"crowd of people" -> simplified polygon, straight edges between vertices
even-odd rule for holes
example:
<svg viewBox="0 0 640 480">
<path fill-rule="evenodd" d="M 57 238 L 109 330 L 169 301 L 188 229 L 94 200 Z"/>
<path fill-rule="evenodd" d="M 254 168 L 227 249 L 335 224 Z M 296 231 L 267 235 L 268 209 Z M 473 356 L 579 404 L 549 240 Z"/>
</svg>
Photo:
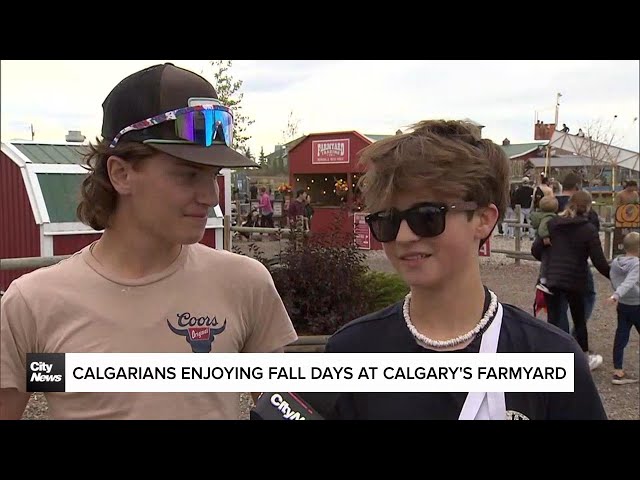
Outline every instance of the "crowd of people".
<svg viewBox="0 0 640 480">
<path fill-rule="evenodd" d="M 548 322 L 574 335 L 586 357 L 592 370 L 598 368 L 603 362 L 602 356 L 591 351 L 589 345 L 587 323 L 592 314 L 595 302 L 594 281 L 589 260 L 598 272 L 610 280 L 613 292 L 607 303 L 616 306 L 618 327 L 615 334 L 613 354 L 614 364 L 612 383 L 617 384 L 635 383 L 639 380 L 625 373 L 622 364 L 623 352 L 628 342 L 629 332 L 634 325 L 640 334 L 640 293 L 638 285 L 638 232 L 631 232 L 624 239 L 625 254 L 609 264 L 600 241 L 600 218 L 592 208 L 592 198 L 589 192 L 580 188 L 580 178 L 574 174 L 567 174 L 562 183 L 562 194 L 556 195 L 547 187 L 543 178 L 540 183 L 541 187 L 532 192 L 530 204 L 535 205 L 529 215 L 531 227 L 535 239 L 531 247 L 531 253 L 541 264 L 536 288 L 544 293 L 541 298 L 546 308 Z M 631 179 L 616 197 L 615 204 L 638 203 L 637 183 Z M 573 324 L 570 328 L 568 309 Z M 536 200 L 536 192 L 541 192 L 540 198 Z"/>
<path fill-rule="evenodd" d="M 285 228 L 295 228 L 298 226 L 305 230 L 310 230 L 314 211 L 311 200 L 311 196 L 304 189 L 300 189 L 295 192 L 295 197 L 291 199 L 286 207 L 285 215 L 281 219 L 280 227 Z M 274 199 L 266 187 L 260 187 L 259 202 L 257 207 L 253 207 L 242 221 L 240 226 L 247 227 L 275 228 L 273 203 Z M 249 240 L 252 238 L 250 233 L 242 232 L 236 237 L 239 239 L 245 239 Z M 271 234 L 268 238 L 273 238 Z"/>
</svg>

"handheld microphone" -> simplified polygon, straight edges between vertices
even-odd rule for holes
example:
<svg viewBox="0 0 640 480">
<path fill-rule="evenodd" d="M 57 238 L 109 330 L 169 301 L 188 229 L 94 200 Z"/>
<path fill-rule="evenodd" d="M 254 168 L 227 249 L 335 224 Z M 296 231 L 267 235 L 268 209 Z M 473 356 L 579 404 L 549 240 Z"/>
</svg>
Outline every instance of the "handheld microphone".
<svg viewBox="0 0 640 480">
<path fill-rule="evenodd" d="M 258 398 L 255 406 L 250 412 L 250 420 L 324 420 L 330 417 L 338 397 L 338 393 L 314 392 L 295 393 L 293 392 L 263 392 Z"/>
</svg>

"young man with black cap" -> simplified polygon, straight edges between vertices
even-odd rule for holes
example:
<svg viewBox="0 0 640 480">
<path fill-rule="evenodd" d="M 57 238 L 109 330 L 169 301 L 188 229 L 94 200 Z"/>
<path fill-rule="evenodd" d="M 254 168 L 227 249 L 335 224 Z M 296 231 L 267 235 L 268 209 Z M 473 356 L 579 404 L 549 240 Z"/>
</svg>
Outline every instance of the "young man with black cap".
<svg viewBox="0 0 640 480">
<path fill-rule="evenodd" d="M 232 149 L 233 119 L 230 110 L 219 102 L 214 87 L 201 76 L 168 63 L 144 69 L 120 81 L 103 102 L 102 140 L 91 146 L 86 159 L 89 171 L 81 189 L 82 198 L 77 210 L 80 220 L 97 230 L 105 230 L 100 239 L 58 264 L 29 273 L 12 282 L 2 300 L 0 340 L 0 418 L 21 418 L 29 397 L 25 383 L 26 353 L 85 352 L 135 352 L 201 353 L 276 352 L 298 338 L 268 271 L 254 259 L 201 245 L 210 209 L 217 205 L 219 193 L 216 178 L 222 167 L 251 167 L 257 165 Z M 239 393 L 46 393 L 50 416 L 55 419 L 237 419 L 239 415 Z"/>
</svg>

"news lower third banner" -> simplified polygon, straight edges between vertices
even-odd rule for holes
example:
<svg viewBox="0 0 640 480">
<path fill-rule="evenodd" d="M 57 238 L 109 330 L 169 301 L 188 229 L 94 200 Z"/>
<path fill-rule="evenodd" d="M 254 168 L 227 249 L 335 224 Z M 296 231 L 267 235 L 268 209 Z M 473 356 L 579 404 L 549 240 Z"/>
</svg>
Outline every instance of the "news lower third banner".
<svg viewBox="0 0 640 480">
<path fill-rule="evenodd" d="M 51 354 L 27 354 L 26 386 L 29 392 L 250 392 L 273 391 L 302 392 L 574 392 L 574 353 L 537 354 L 533 353 L 457 353 L 435 354 L 413 353 L 214 353 L 210 354 L 178 353 L 55 353 Z"/>
</svg>

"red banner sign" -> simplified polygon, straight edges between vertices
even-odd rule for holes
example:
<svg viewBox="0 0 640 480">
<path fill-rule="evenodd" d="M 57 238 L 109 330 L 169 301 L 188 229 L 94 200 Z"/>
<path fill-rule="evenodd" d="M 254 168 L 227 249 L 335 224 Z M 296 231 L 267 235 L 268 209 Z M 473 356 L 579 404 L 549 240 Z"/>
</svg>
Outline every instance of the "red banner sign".
<svg viewBox="0 0 640 480">
<path fill-rule="evenodd" d="M 488 238 L 481 248 L 479 250 L 479 256 L 484 257 L 490 257 L 491 253 L 490 238 Z"/>
<path fill-rule="evenodd" d="M 370 229 L 368 225 L 365 220 L 366 214 L 360 213 L 354 213 L 354 226 L 355 242 L 356 246 L 360 249 L 369 250 L 371 249 L 371 244 L 370 240 L 371 234 Z"/>
<path fill-rule="evenodd" d="M 334 164 L 349 163 L 350 155 L 350 139 L 337 139 L 335 140 L 317 140 L 312 142 L 312 164 Z"/>
</svg>

